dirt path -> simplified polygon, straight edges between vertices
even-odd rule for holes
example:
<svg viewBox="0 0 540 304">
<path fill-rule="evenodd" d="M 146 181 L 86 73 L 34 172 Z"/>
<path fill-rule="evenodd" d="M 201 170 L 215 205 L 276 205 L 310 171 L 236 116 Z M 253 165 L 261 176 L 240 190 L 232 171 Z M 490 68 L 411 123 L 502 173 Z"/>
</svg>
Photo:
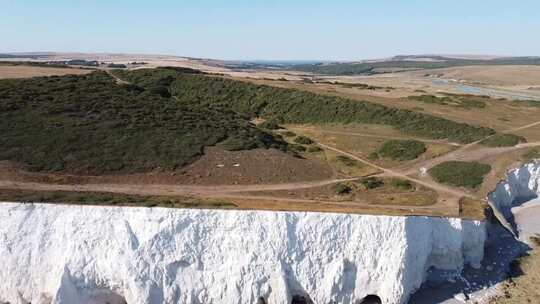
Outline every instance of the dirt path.
<svg viewBox="0 0 540 304">
<path fill-rule="evenodd" d="M 527 125 L 515 128 L 503 131 L 503 133 L 505 133 L 519 131 L 532 127 L 539 125 L 540 125 L 540 121 L 539 121 Z"/>
<path fill-rule="evenodd" d="M 384 172 L 386 176 L 398 177 L 404 179 L 411 181 L 415 183 L 437 191 L 453 195 L 453 196 L 462 197 L 464 196 L 474 198 L 474 196 L 463 191 L 454 189 L 432 182 L 424 181 L 408 176 L 404 173 L 382 167 L 348 152 L 323 144 L 319 143 L 318 145 L 329 150 L 336 152 L 349 157 L 360 162 L 378 169 Z"/>
<path fill-rule="evenodd" d="M 170 195 L 183 196 L 218 197 L 223 197 L 237 193 L 242 193 L 265 191 L 293 190 L 319 187 L 337 183 L 356 180 L 358 178 L 348 178 L 346 179 L 335 179 L 319 181 L 276 184 L 267 184 L 223 186 L 169 185 L 158 185 L 154 184 L 150 185 L 140 184 L 55 184 L 28 182 L 19 182 L 4 180 L 0 180 L 0 188 L 11 189 L 37 190 L 42 191 L 66 191 L 89 192 L 107 192 L 140 195 L 172 196 Z M 234 197 L 240 196 L 238 194 Z"/>
<path fill-rule="evenodd" d="M 110 70 L 105 70 L 107 74 L 113 78 L 115 78 L 114 79 L 118 85 L 125 85 L 130 84 L 130 83 L 124 80 L 123 80 L 117 76 Z"/>
</svg>

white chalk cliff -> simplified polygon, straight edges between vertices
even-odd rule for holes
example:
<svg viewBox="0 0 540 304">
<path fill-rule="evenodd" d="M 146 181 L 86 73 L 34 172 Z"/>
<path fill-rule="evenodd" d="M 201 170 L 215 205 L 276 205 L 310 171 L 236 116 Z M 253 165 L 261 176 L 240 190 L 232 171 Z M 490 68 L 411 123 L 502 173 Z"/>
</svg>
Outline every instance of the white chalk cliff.
<svg viewBox="0 0 540 304">
<path fill-rule="evenodd" d="M 258 303 L 262 297 L 265 303 L 290 303 L 293 295 L 307 296 L 315 303 L 356 303 L 368 295 L 378 295 L 384 304 L 405 303 L 409 296 L 425 279 L 426 270 L 432 266 L 443 269 L 460 270 L 468 263 L 477 267 L 482 260 L 486 235 L 484 222 L 453 219 L 418 217 L 401 217 L 290 212 L 196 210 L 182 209 L 101 207 L 8 203 L 0 203 L 0 302 L 21 303 L 178 303 Z"/>
<path fill-rule="evenodd" d="M 493 192 L 489 194 L 488 198 L 497 205 L 500 209 L 510 208 L 515 204 L 540 196 L 540 161 L 526 164 L 514 169 L 508 171 L 507 174 L 506 179 L 498 183 L 497 187 Z"/>
</svg>

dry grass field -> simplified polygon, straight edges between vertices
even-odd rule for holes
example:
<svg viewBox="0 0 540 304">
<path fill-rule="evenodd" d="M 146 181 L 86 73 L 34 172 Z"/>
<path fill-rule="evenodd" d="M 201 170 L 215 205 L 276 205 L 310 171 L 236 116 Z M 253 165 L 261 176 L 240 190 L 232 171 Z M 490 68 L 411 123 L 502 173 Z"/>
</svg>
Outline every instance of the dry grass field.
<svg viewBox="0 0 540 304">
<path fill-rule="evenodd" d="M 0 67 L 0 79 L 25 78 L 47 76 L 59 76 L 69 74 L 86 74 L 91 72 L 91 70 L 71 68 L 42 67 L 35 66 L 15 65 L 6 65 L 2 64 Z"/>
</svg>

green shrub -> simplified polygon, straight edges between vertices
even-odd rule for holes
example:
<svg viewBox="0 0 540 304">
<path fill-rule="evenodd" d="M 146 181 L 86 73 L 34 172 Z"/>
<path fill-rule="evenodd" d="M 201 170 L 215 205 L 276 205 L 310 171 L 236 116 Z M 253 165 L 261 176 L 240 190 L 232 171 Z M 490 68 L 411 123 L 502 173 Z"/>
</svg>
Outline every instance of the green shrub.
<svg viewBox="0 0 540 304">
<path fill-rule="evenodd" d="M 391 183 L 393 187 L 404 190 L 409 190 L 413 189 L 413 185 L 410 181 L 396 178 L 395 178 L 391 180 Z"/>
<path fill-rule="evenodd" d="M 373 189 L 378 188 L 384 186 L 384 182 L 382 179 L 375 177 L 368 177 L 360 180 L 358 181 L 367 189 Z"/>
<path fill-rule="evenodd" d="M 337 157 L 336 155 L 336 161 L 337 161 L 342 164 L 346 166 L 353 167 L 351 166 L 356 166 L 358 165 L 358 161 L 346 156 L 342 155 L 338 155 Z"/>
<path fill-rule="evenodd" d="M 306 151 L 306 147 L 302 146 L 304 145 L 296 144 L 290 144 L 289 146 L 289 150 L 293 151 L 294 152 L 304 152 Z"/>
<path fill-rule="evenodd" d="M 426 145 L 422 142 L 415 140 L 389 140 L 384 143 L 376 152 L 378 156 L 383 157 L 390 158 L 394 160 L 402 161 L 415 159 L 426 151 Z"/>
<path fill-rule="evenodd" d="M 294 139 L 294 142 L 299 144 L 310 145 L 314 143 L 310 138 L 303 136 L 299 136 Z"/>
<path fill-rule="evenodd" d="M 311 153 L 314 153 L 323 151 L 323 149 L 318 146 L 311 146 L 307 148 L 307 151 Z"/>
<path fill-rule="evenodd" d="M 277 122 L 273 121 L 265 121 L 259 125 L 259 127 L 270 130 L 276 130 L 281 129 L 281 128 Z"/>
<path fill-rule="evenodd" d="M 351 193 L 352 189 L 351 187 L 346 184 L 342 183 L 338 183 L 335 185 L 335 189 L 336 193 L 340 195 L 347 194 Z"/>
<path fill-rule="evenodd" d="M 158 85 L 151 87 L 149 91 L 153 94 L 161 95 L 159 96 L 166 98 L 170 98 L 171 96 L 171 95 L 167 87 L 163 86 L 156 86 Z"/>
<path fill-rule="evenodd" d="M 377 152 L 372 152 L 368 155 L 368 159 L 371 160 L 375 160 L 379 159 L 379 156 Z"/>
<path fill-rule="evenodd" d="M 453 161 L 448 161 L 437 165 L 434 167 L 428 170 L 429 174 L 438 182 L 448 184 L 453 186 L 462 187 L 475 188 L 482 184 L 485 175 L 491 171 L 491 165 L 475 162 Z"/>
<path fill-rule="evenodd" d="M 497 134 L 479 142 L 483 145 L 491 147 L 503 147 L 514 146 L 527 140 L 524 137 L 512 134 Z"/>
<path fill-rule="evenodd" d="M 119 64 L 111 63 L 107 65 L 107 67 L 111 68 L 120 69 L 124 69 L 128 67 L 124 64 Z"/>
</svg>

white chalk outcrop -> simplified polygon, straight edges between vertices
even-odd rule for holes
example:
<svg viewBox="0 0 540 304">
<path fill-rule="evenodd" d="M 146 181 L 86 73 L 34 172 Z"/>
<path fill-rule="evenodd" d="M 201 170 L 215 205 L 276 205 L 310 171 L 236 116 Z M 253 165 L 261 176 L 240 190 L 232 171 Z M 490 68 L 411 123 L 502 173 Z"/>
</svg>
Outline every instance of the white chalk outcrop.
<svg viewBox="0 0 540 304">
<path fill-rule="evenodd" d="M 485 231 L 484 222 L 453 219 L 332 214 L 296 212 L 231 211 L 149 208 L 134 208 L 0 203 L 0 302 L 21 303 L 173 303 L 256 303 L 262 298 L 268 303 L 290 303 L 293 295 L 304 295 L 316 303 L 354 303 L 369 295 L 377 295 L 386 303 L 405 303 L 411 293 L 422 284 L 428 267 L 460 270 L 467 262 L 477 267 L 483 258 Z"/>
<path fill-rule="evenodd" d="M 535 235 L 540 234 L 540 225 L 538 221 L 540 214 L 540 162 L 533 162 L 508 171 L 506 180 L 500 182 L 492 193 L 489 194 L 489 200 L 510 220 L 517 230 L 520 239 L 525 242 L 529 242 L 529 237 Z"/>
<path fill-rule="evenodd" d="M 508 171 L 507 174 L 506 179 L 498 183 L 496 189 L 488 195 L 489 200 L 496 204 L 500 209 L 510 208 L 516 204 L 538 197 L 540 194 L 540 161 L 526 164 L 514 169 Z"/>
</svg>

